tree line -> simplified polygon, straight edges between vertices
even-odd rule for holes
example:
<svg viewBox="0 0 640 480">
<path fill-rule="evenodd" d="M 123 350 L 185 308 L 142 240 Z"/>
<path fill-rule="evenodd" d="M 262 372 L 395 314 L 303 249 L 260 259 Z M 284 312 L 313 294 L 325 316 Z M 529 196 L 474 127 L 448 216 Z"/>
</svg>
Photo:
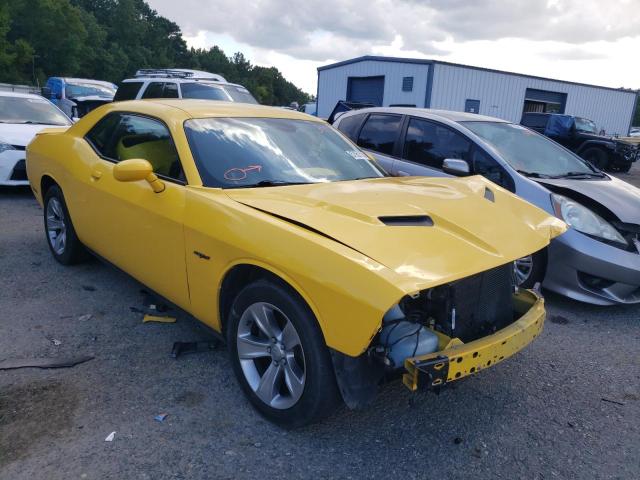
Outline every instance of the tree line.
<svg viewBox="0 0 640 480">
<path fill-rule="evenodd" d="M 72 76 L 105 80 L 116 83 L 131 76 L 140 68 L 192 68 L 220 74 L 230 82 L 242 84 L 264 105 L 287 105 L 292 102 L 306 103 L 310 96 L 285 79 L 277 68 L 268 68 L 252 65 L 241 52 L 229 57 L 217 46 L 207 49 L 196 49 L 188 47 L 177 24 L 161 16 L 143 0 L 0 0 L 0 82 L 42 85 L 48 76 Z"/>
</svg>

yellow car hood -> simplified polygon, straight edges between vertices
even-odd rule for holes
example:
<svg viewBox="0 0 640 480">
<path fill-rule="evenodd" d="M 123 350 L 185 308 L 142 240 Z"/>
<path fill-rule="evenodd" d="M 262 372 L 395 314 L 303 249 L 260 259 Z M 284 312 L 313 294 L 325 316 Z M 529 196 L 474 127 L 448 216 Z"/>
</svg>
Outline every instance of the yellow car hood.
<svg viewBox="0 0 640 480">
<path fill-rule="evenodd" d="M 402 278 L 403 287 L 408 287 L 407 283 L 424 288 L 441 284 L 501 265 L 544 248 L 552 238 L 564 232 L 567 226 L 563 222 L 479 176 L 461 179 L 412 177 L 374 179 L 291 186 L 226 190 L 227 195 L 236 201 L 328 237 L 361 253 L 392 270 Z M 417 225 L 406 225 L 416 220 Z"/>
</svg>

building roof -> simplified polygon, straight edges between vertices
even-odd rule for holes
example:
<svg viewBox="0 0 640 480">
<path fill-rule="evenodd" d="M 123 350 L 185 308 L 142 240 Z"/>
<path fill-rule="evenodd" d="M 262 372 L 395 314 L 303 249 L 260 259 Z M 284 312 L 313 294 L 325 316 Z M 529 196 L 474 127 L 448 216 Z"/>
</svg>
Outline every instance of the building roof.
<svg viewBox="0 0 640 480">
<path fill-rule="evenodd" d="M 630 89 L 609 87 L 590 84 L 556 79 L 545 77 L 518 73 L 494 69 L 429 59 L 423 59 L 396 57 L 375 56 L 367 55 L 318 67 L 318 72 L 342 66 L 365 61 L 392 62 L 399 63 L 412 64 L 431 65 L 438 64 L 459 67 L 469 69 L 510 75 L 515 76 L 555 82 L 594 88 L 611 90 L 629 93 L 637 96 L 637 91 Z"/>
</svg>

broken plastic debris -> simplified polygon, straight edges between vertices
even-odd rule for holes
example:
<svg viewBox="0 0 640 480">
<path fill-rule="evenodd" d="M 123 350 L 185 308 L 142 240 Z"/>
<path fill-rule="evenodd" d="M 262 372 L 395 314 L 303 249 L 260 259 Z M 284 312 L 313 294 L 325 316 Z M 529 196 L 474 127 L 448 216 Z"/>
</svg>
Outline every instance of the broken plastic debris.
<svg viewBox="0 0 640 480">
<path fill-rule="evenodd" d="M 145 314 L 143 318 L 143 323 L 151 322 L 166 323 L 173 323 L 177 322 L 175 317 L 167 316 L 159 316 L 155 315 Z"/>
<path fill-rule="evenodd" d="M 60 346 L 62 343 L 62 341 L 57 339 L 51 339 L 51 342 L 56 346 Z"/>
<path fill-rule="evenodd" d="M 81 315 L 78 319 L 81 321 L 86 321 L 92 318 L 92 314 L 83 314 L 85 315 Z"/>
<path fill-rule="evenodd" d="M 116 432 L 114 432 L 116 431 L 112 432 L 105 438 L 105 442 L 112 442 L 114 439 Z"/>
<path fill-rule="evenodd" d="M 154 417 L 155 420 L 159 422 L 163 422 L 169 414 L 167 413 L 160 413 Z"/>
</svg>

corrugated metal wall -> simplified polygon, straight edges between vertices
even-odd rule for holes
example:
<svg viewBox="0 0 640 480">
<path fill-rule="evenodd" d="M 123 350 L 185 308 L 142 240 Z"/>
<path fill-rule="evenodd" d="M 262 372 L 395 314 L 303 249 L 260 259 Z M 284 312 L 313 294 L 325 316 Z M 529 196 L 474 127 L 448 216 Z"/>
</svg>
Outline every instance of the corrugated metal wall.
<svg viewBox="0 0 640 480">
<path fill-rule="evenodd" d="M 434 73 L 431 101 L 431 108 L 464 111 L 466 98 L 480 100 L 480 114 L 492 116 L 516 122 L 520 121 L 523 109 L 525 92 L 528 88 L 567 93 L 565 113 L 589 118 L 595 121 L 599 128 L 604 128 L 608 134 L 616 134 L 627 135 L 632 114 L 635 104 L 635 93 L 585 86 L 502 73 L 474 69 L 436 63 Z"/>
<path fill-rule="evenodd" d="M 431 66 L 427 64 L 417 64 L 376 61 L 364 61 L 356 63 L 318 71 L 318 117 L 327 118 L 338 101 L 346 99 L 348 77 L 385 76 L 384 97 L 383 107 L 393 104 L 414 104 L 419 107 L 424 107 L 428 70 Z M 409 92 L 402 92 L 402 82 L 404 76 L 414 76 L 413 90 Z"/>
</svg>

